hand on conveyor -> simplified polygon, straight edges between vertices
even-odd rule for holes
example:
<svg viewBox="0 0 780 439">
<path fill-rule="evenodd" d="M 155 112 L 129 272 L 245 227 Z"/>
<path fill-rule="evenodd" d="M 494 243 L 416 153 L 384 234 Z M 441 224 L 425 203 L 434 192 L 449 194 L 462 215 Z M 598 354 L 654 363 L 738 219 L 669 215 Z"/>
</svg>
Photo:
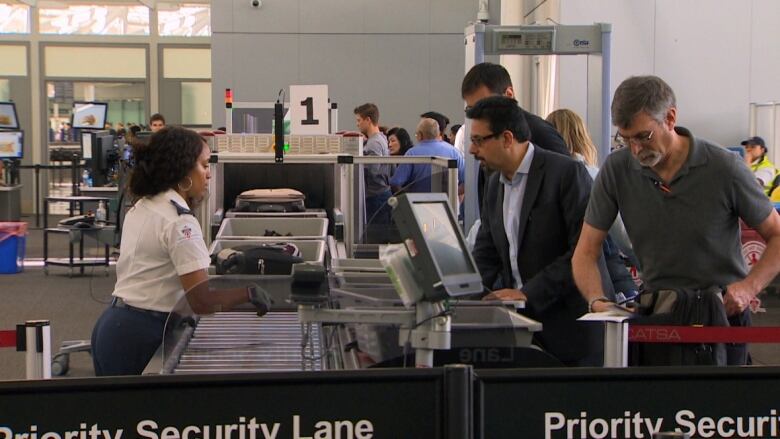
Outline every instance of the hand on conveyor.
<svg viewBox="0 0 780 439">
<path fill-rule="evenodd" d="M 487 301 L 493 300 L 508 301 L 527 301 L 527 297 L 521 290 L 513 289 L 500 289 L 491 292 L 485 296 L 481 299 Z"/>
<path fill-rule="evenodd" d="M 256 307 L 258 316 L 263 316 L 269 311 L 271 306 L 272 300 L 268 294 L 263 288 L 256 284 L 247 287 L 248 298 L 250 303 Z"/>
</svg>

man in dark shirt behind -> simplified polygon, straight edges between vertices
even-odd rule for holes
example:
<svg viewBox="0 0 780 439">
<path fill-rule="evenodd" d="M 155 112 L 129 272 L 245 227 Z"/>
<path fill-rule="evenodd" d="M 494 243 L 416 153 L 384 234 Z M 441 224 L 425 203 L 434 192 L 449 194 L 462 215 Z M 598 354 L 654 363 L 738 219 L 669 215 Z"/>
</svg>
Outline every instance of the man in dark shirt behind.
<svg viewBox="0 0 780 439">
<path fill-rule="evenodd" d="M 476 65 L 470 69 L 463 79 L 461 91 L 462 97 L 466 102 L 467 110 L 475 105 L 479 100 L 492 95 L 501 95 L 512 98 L 517 100 L 509 74 L 503 66 L 485 62 Z M 566 155 L 570 155 L 563 139 L 553 126 L 538 116 L 521 109 L 521 112 L 526 120 L 530 129 L 530 140 L 539 147 Z"/>
<path fill-rule="evenodd" d="M 477 102 L 485 97 L 498 95 L 517 99 L 509 73 L 502 65 L 484 62 L 472 67 L 462 81 L 461 93 L 466 105 L 467 110 L 473 107 Z M 530 130 L 529 140 L 539 147 L 545 149 L 565 155 L 569 155 L 568 149 L 563 139 L 554 127 L 543 119 L 521 108 L 521 112 L 527 123 Z M 479 204 L 481 207 L 484 184 L 487 179 L 485 173 L 486 169 L 480 168 L 478 180 L 478 190 Z M 457 149 L 466 152 L 465 145 L 456 145 Z"/>
</svg>

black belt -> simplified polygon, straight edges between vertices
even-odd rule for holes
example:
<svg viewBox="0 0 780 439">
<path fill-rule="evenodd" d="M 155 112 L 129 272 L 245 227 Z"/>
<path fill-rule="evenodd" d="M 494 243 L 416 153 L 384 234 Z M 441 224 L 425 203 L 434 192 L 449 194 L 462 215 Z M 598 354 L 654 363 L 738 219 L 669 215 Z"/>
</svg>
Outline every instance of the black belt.
<svg viewBox="0 0 780 439">
<path fill-rule="evenodd" d="M 166 320 L 170 313 L 164 312 L 151 310 L 135 307 L 125 303 L 123 299 L 115 296 L 112 300 L 111 306 L 117 308 L 125 308 L 134 311 L 148 314 L 154 317 L 162 320 Z"/>
</svg>

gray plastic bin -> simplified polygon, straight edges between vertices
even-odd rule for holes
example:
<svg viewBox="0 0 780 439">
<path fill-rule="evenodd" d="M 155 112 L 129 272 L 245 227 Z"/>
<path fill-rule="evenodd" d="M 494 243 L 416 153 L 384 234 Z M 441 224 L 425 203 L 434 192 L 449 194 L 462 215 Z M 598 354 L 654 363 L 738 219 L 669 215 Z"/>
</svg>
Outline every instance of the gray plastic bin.
<svg viewBox="0 0 780 439">
<path fill-rule="evenodd" d="M 304 240 L 319 239 L 324 240 L 327 234 L 328 220 L 324 218 L 269 218 L 225 218 L 222 223 L 215 239 L 230 240 L 249 239 L 253 240 L 276 241 L 287 239 Z M 272 231 L 282 235 L 291 235 L 290 237 L 282 236 L 265 236 L 267 231 Z"/>
<path fill-rule="evenodd" d="M 306 240 L 293 240 L 280 238 L 271 241 L 267 240 L 228 240 L 218 239 L 213 241 L 208 251 L 212 255 L 218 254 L 221 250 L 238 246 L 255 244 L 258 245 L 267 244 L 273 242 L 280 242 L 295 244 L 301 252 L 301 256 L 305 262 L 312 262 L 324 264 L 325 258 L 325 242 L 316 240 L 304 241 Z"/>
</svg>

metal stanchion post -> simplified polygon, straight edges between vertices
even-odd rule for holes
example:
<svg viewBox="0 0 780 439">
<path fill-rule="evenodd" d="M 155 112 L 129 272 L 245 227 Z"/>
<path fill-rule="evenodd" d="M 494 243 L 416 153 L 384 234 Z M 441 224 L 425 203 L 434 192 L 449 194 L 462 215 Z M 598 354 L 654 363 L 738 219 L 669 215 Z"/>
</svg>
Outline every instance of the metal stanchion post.
<svg viewBox="0 0 780 439">
<path fill-rule="evenodd" d="M 51 379 L 51 341 L 50 322 L 47 320 L 31 320 L 25 322 L 26 358 L 26 377 L 28 380 L 37 379 Z"/>
<path fill-rule="evenodd" d="M 80 196 L 78 169 L 78 157 L 76 153 L 71 156 L 71 168 L 72 190 L 72 196 Z"/>
<path fill-rule="evenodd" d="M 37 207 L 36 212 L 36 228 L 40 228 L 40 217 L 41 213 L 42 201 L 40 195 L 40 164 L 34 165 L 35 183 L 35 198 L 36 196 L 35 202 Z"/>
</svg>

